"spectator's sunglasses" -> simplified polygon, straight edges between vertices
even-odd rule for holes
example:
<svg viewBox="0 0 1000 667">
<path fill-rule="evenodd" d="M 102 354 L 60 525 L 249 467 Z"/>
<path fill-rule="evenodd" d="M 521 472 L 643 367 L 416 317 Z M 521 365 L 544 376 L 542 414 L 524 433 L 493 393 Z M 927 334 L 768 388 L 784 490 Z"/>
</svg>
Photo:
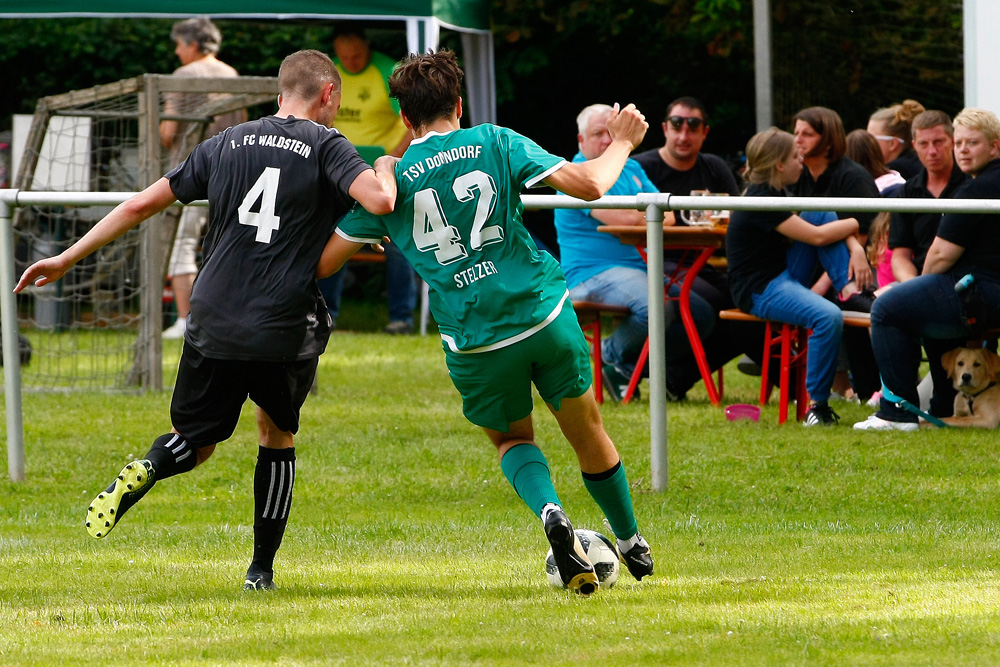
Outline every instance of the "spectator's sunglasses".
<svg viewBox="0 0 1000 667">
<path fill-rule="evenodd" d="M 690 130 L 695 131 L 699 129 L 704 122 L 703 118 L 695 117 L 674 116 L 667 117 L 666 121 L 670 124 L 673 129 L 679 131 L 686 122 Z"/>
</svg>

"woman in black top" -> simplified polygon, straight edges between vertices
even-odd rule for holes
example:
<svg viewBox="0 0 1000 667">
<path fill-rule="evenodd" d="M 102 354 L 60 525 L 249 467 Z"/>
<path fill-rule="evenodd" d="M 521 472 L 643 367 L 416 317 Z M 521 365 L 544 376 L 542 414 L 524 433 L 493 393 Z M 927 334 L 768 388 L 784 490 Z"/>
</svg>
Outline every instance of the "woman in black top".
<svg viewBox="0 0 1000 667">
<path fill-rule="evenodd" d="M 866 130 L 877 139 L 885 162 L 891 169 L 898 171 L 906 180 L 920 173 L 922 165 L 912 145 L 912 125 L 914 118 L 925 110 L 924 106 L 915 100 L 909 99 L 901 103 L 877 110 L 870 117 Z"/>
<path fill-rule="evenodd" d="M 796 144 L 805 167 L 799 181 L 790 187 L 792 194 L 800 196 L 878 198 L 879 193 L 872 176 L 860 165 L 846 157 L 846 139 L 842 122 L 836 111 L 823 107 L 811 107 L 796 113 L 794 131 Z M 881 384 L 868 332 L 862 329 L 849 329 L 844 337 L 855 393 L 865 400 L 880 389 Z M 847 242 L 852 251 L 851 264 L 858 283 L 864 291 L 875 288 L 875 280 L 863 250 L 875 213 L 843 210 L 839 208 L 828 218 L 857 220 L 859 227 L 857 238 Z M 870 311 L 872 297 L 870 290 L 842 306 L 848 310 Z M 823 294 L 829 290 L 830 282 L 822 277 L 812 288 Z M 815 213 L 803 213 L 807 220 L 816 221 Z M 844 390 L 849 386 L 844 377 Z"/>
<path fill-rule="evenodd" d="M 843 295 L 858 291 L 845 238 L 850 240 L 859 228 L 856 219 L 844 219 L 816 225 L 789 211 L 733 211 L 726 238 L 729 276 L 734 300 L 741 309 L 763 319 L 785 322 L 812 329 L 808 351 L 806 385 L 812 401 L 804 422 L 806 426 L 835 424 L 839 418 L 827 404 L 836 368 L 843 323 L 842 311 L 836 305 L 811 290 L 808 285 L 818 265 L 823 265 Z M 785 196 L 784 188 L 798 180 L 803 168 L 792 135 L 773 127 L 754 136 L 747 145 L 747 179 L 750 185 L 744 196 Z"/>
</svg>

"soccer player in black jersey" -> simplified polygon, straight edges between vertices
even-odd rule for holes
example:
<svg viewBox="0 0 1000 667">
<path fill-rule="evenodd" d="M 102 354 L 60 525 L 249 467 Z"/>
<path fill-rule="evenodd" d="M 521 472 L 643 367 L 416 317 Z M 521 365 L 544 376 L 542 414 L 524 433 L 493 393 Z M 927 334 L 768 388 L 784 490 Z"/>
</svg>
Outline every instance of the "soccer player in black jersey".
<svg viewBox="0 0 1000 667">
<path fill-rule="evenodd" d="M 131 462 L 89 506 L 86 525 L 91 536 L 103 538 L 157 481 L 193 469 L 234 433 L 242 406 L 248 397 L 256 404 L 260 444 L 254 479 L 254 553 L 243 588 L 273 589 L 273 560 L 286 527 L 295 475 L 294 433 L 298 430 L 299 412 L 309 390 L 330 332 L 329 316 L 313 277 L 324 246 L 338 220 L 356 201 L 373 214 L 391 213 L 395 201 L 394 158 L 380 158 L 372 170 L 338 131 L 329 128 L 340 106 L 341 80 L 329 56 L 309 49 L 287 56 L 279 69 L 279 111 L 274 115 L 232 127 L 197 146 L 187 160 L 141 193 L 115 208 L 79 241 L 59 255 L 35 263 L 25 271 L 14 291 L 58 281 L 77 262 L 178 200 L 183 203 L 208 198 L 211 218 L 204 246 L 204 263 L 193 289 L 190 318 L 171 404 L 171 432 L 157 437 L 145 458 Z"/>
</svg>

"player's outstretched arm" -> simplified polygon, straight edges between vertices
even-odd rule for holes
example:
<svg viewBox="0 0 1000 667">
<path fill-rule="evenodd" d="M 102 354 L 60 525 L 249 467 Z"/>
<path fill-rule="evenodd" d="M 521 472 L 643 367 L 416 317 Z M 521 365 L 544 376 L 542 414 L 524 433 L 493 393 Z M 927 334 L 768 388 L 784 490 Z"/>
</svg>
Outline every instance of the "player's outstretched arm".
<svg viewBox="0 0 1000 667">
<path fill-rule="evenodd" d="M 28 285 L 42 286 L 61 279 L 69 269 L 85 257 L 119 237 L 143 221 L 163 210 L 177 200 L 166 178 L 161 178 L 151 186 L 119 205 L 99 222 L 79 240 L 61 254 L 35 263 L 28 267 L 14 289 L 15 294 Z"/>
<path fill-rule="evenodd" d="M 397 190 L 394 172 L 395 166 L 400 159 L 385 154 L 374 161 L 374 170 L 366 170 L 359 174 L 349 188 L 349 194 L 369 212 L 376 215 L 383 215 L 393 212 Z"/>
<path fill-rule="evenodd" d="M 602 197 L 618 179 L 629 155 L 641 142 L 648 127 L 644 116 L 631 104 L 620 110 L 616 103 L 608 119 L 608 128 L 612 138 L 612 142 L 602 155 L 597 158 L 580 163 L 568 163 L 545 179 L 546 184 L 571 196 L 590 201 Z"/>
<path fill-rule="evenodd" d="M 323 250 L 315 275 L 317 279 L 327 277 L 339 270 L 349 258 L 366 244 L 349 241 L 335 232 L 331 236 Z"/>
</svg>

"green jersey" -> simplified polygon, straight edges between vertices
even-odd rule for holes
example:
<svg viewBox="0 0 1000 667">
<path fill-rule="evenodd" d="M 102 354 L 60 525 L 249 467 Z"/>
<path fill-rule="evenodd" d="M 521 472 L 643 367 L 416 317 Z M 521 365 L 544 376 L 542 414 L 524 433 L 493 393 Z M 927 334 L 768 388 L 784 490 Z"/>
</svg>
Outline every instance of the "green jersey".
<svg viewBox="0 0 1000 667">
<path fill-rule="evenodd" d="M 337 233 L 351 242 L 379 242 L 384 235 L 390 237 L 431 290 L 430 306 L 446 346 L 454 352 L 484 352 L 510 345 L 539 331 L 557 316 L 568 293 L 562 270 L 549 253 L 539 251 L 523 224 L 520 190 L 533 186 L 563 166 L 566 161 L 543 150 L 536 143 L 508 129 L 486 124 L 442 134 L 432 132 L 412 142 L 395 169 L 398 193 L 393 214 L 375 217 L 358 205 L 338 223 Z"/>
</svg>

